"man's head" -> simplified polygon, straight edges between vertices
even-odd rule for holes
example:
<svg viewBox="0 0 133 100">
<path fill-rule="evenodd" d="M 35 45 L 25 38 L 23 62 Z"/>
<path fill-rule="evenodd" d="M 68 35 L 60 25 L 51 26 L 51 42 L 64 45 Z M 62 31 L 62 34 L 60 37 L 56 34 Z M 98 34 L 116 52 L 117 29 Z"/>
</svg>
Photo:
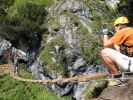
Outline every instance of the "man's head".
<svg viewBox="0 0 133 100">
<path fill-rule="evenodd" d="M 114 26 L 116 31 L 118 31 L 126 27 L 127 27 L 127 26 L 129 23 L 129 21 L 127 17 L 123 16 L 122 17 L 118 17 L 114 22 Z"/>
</svg>

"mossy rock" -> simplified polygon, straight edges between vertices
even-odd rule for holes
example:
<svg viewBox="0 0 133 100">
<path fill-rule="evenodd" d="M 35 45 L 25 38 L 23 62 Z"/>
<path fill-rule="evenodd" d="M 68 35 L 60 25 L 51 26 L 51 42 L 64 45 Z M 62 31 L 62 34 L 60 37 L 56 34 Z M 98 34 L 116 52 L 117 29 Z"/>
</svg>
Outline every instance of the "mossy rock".
<svg viewBox="0 0 133 100">
<path fill-rule="evenodd" d="M 88 33 L 88 29 L 84 27 L 80 21 L 80 18 L 76 15 L 68 11 L 66 12 L 60 13 L 63 15 L 67 17 L 70 17 L 71 21 L 71 23 L 75 25 L 77 28 L 78 26 L 78 30 L 75 32 L 78 36 L 80 34 L 87 34 Z"/>
<path fill-rule="evenodd" d="M 57 16 L 53 16 L 49 18 L 48 24 L 54 31 L 54 29 L 58 29 L 60 27 L 59 16 L 58 14 Z"/>
<path fill-rule="evenodd" d="M 89 35 L 84 35 L 81 39 L 80 45 L 82 53 L 84 57 L 89 64 L 100 64 L 101 62 L 99 56 L 100 58 L 99 54 L 100 56 L 100 52 L 102 45 L 101 47 L 101 43 L 100 39 L 97 38 L 99 37 L 97 37 L 92 34 L 87 34 Z"/>
<path fill-rule="evenodd" d="M 107 87 L 107 81 L 102 81 L 98 80 L 100 81 L 96 80 L 98 81 L 91 81 L 91 82 L 87 87 L 83 94 L 84 95 L 84 99 L 87 100 L 92 100 L 92 98 L 94 98 L 100 95 L 103 90 Z"/>
<path fill-rule="evenodd" d="M 61 58 L 59 63 L 52 62 L 54 61 L 52 59 L 53 55 L 54 54 L 50 53 L 54 51 L 54 46 L 58 45 L 59 46 L 63 46 L 65 48 L 70 47 L 65 43 L 64 38 L 63 36 L 56 36 L 51 42 L 46 44 L 44 48 L 44 50 L 43 48 L 40 54 L 39 53 L 41 61 L 46 65 L 47 65 L 47 70 L 50 71 L 54 71 L 56 74 L 56 72 L 62 74 L 60 75 L 64 74 L 64 65 L 63 58 L 64 60 L 64 55 L 62 55 L 62 58 Z"/>
</svg>

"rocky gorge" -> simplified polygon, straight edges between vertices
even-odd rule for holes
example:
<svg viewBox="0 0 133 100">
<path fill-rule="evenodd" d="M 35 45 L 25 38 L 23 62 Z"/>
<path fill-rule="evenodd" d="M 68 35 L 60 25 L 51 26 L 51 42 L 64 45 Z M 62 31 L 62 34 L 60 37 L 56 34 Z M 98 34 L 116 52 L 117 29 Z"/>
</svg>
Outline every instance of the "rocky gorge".
<svg viewBox="0 0 133 100">
<path fill-rule="evenodd" d="M 112 32 L 112 23 L 115 17 L 125 14 L 131 18 L 133 17 L 131 13 L 132 9 L 131 4 L 132 2 L 128 1 L 114 0 L 51 0 L 52 3 L 48 5 L 44 4 L 45 6 L 42 5 L 38 7 L 39 3 L 34 2 L 34 0 L 28 1 L 24 1 L 27 8 L 23 8 L 24 5 L 18 7 L 18 11 L 27 12 L 24 16 L 26 23 L 22 22 L 18 19 L 12 22 L 5 28 L 9 30 L 4 30 L 6 24 L 1 22 L 1 28 L 0 26 L 1 34 L 2 38 L 4 38 L 10 41 L 12 45 L 26 52 L 30 47 L 31 53 L 35 53 L 35 57 L 34 60 L 30 66 L 30 70 L 34 79 L 43 80 L 48 80 L 58 79 L 80 75 L 88 75 L 92 73 L 103 72 L 107 72 L 107 70 L 102 63 L 100 56 L 100 51 L 102 48 L 102 36 L 101 32 L 104 25 Z M 47 88 L 55 93 L 59 96 L 71 96 L 72 99 L 77 100 L 89 100 L 93 98 L 97 98 L 97 100 L 106 100 L 104 99 L 112 100 L 116 100 L 112 97 L 106 98 L 108 94 L 106 91 L 115 91 L 113 88 L 107 90 L 107 81 L 101 81 L 91 80 L 93 81 L 71 83 L 57 84 L 47 85 Z M 9 10 L 14 11 L 11 15 L 7 14 L 8 16 L 15 17 L 19 16 L 19 12 L 18 13 L 13 10 L 13 5 Z M 33 16 L 34 14 L 30 12 L 30 9 L 35 10 L 34 12 L 37 16 Z M 8 35 L 11 30 L 12 36 Z M 126 100 L 131 100 L 133 99 L 127 98 Z M 11 27 L 12 23 L 15 26 Z M 29 41 L 26 42 L 25 38 Z M 3 49 L 1 47 L 1 52 Z M 41 1 L 46 2 L 45 0 Z M 116 99 L 121 100 L 123 99 Z"/>
</svg>

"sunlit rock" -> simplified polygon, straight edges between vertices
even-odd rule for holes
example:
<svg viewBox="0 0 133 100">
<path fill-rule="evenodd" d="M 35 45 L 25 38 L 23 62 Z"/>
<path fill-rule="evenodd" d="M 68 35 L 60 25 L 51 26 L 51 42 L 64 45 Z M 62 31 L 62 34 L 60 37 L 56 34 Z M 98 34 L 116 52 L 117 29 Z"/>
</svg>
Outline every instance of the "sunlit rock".
<svg viewBox="0 0 133 100">
<path fill-rule="evenodd" d="M 117 10 L 117 7 L 120 2 L 120 0 L 105 0 L 106 3 L 110 8 L 115 10 L 116 8 Z"/>
</svg>

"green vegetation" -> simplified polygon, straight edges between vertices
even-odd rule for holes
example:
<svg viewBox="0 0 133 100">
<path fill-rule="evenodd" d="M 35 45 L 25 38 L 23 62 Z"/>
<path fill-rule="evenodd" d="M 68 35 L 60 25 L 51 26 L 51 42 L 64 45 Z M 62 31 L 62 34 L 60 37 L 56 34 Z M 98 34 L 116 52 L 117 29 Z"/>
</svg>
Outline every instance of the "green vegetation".
<svg viewBox="0 0 133 100">
<path fill-rule="evenodd" d="M 86 3 L 89 8 L 92 15 L 92 20 L 93 18 L 92 25 L 91 24 L 93 32 L 95 32 L 99 31 L 102 25 L 106 24 L 107 26 L 107 27 L 111 28 L 112 27 L 112 23 L 114 19 L 115 18 L 117 18 L 115 17 L 120 15 L 120 14 L 117 10 L 116 8 L 115 10 L 110 8 L 108 7 L 110 6 L 107 6 L 104 0 L 94 0 L 96 1 L 92 0 L 86 0 Z"/>
<path fill-rule="evenodd" d="M 101 47 L 101 42 L 98 38 L 98 37 L 92 34 L 93 35 L 89 34 L 87 34 L 82 37 L 81 38 L 81 43 L 80 41 L 81 44 L 80 45 L 82 52 L 83 55 L 86 60 L 89 64 L 100 64 L 101 63 L 100 56 L 99 54 L 102 46 Z"/>
<path fill-rule="evenodd" d="M 8 74 L 1 74 L 0 77 L 0 100 L 72 100 L 68 97 L 66 98 L 67 97 L 62 98 L 57 96 L 53 93 L 51 92 L 45 87 L 41 85 L 37 84 L 28 83 L 24 82 L 20 82 L 12 79 Z"/>
<path fill-rule="evenodd" d="M 60 73 L 61 75 L 65 74 L 64 71 L 64 60 L 63 62 L 64 58 L 64 55 L 59 55 L 62 56 L 58 59 L 59 61 L 57 63 L 53 62 L 52 57 L 54 57 L 54 55 L 50 52 L 54 52 L 54 46 L 57 46 L 55 45 L 60 46 L 61 46 L 65 48 L 66 48 L 69 46 L 65 43 L 64 38 L 63 36 L 57 36 L 52 40 L 50 40 L 52 41 L 46 44 L 44 49 L 41 50 L 40 57 L 42 62 L 47 65 L 47 68 L 49 72 L 52 71 L 54 71 L 56 73 Z"/>
<path fill-rule="evenodd" d="M 33 83 L 35 84 L 28 82 L 23 82 L 15 80 L 7 73 L 9 73 L 8 69 L 7 71 L 5 70 L 1 70 L 0 68 L 0 100 L 71 100 L 71 97 L 67 96 L 69 97 L 60 97 L 58 96 L 47 88 L 46 86 L 36 83 L 37 84 Z M 33 79 L 31 73 L 27 72 L 27 68 L 26 68 L 25 64 L 24 64 L 19 65 L 21 66 L 19 74 L 22 77 L 28 79 Z"/>
<path fill-rule="evenodd" d="M 20 47 L 25 48 L 26 46 L 26 48 L 30 46 L 32 47 L 36 47 L 38 41 L 35 35 L 36 35 L 37 32 L 40 36 L 47 31 L 45 24 L 47 13 L 46 9 L 44 8 L 48 5 L 46 4 L 42 4 L 41 2 L 48 3 L 49 5 L 49 1 L 45 2 L 45 0 L 35 1 L 37 0 L 10 0 L 6 1 L 3 1 L 1 5 L 2 7 L 3 5 L 3 9 L 0 9 L 0 25 L 1 23 L 0 32 L 0 36 L 5 38 L 13 42 L 16 47 Z M 5 3 L 8 2 L 10 3 Z M 40 4 L 37 3 L 39 3 L 40 1 Z"/>
<path fill-rule="evenodd" d="M 49 18 L 49 23 L 48 21 L 49 26 L 53 29 L 58 29 L 60 25 L 59 20 L 59 16 L 53 16 L 55 17 L 51 16 L 53 17 Z"/>
<path fill-rule="evenodd" d="M 0 70 L 0 100 L 71 100 L 71 97 L 59 97 L 55 94 L 49 90 L 48 89 L 46 86 L 39 84 L 35 84 L 28 82 L 23 82 L 15 80 L 8 74 L 9 72 L 4 70 Z M 21 77 L 29 79 L 32 79 L 32 77 L 31 73 L 27 72 L 26 66 L 23 64 L 19 65 L 21 66 L 20 73 L 19 73 Z"/>
</svg>

